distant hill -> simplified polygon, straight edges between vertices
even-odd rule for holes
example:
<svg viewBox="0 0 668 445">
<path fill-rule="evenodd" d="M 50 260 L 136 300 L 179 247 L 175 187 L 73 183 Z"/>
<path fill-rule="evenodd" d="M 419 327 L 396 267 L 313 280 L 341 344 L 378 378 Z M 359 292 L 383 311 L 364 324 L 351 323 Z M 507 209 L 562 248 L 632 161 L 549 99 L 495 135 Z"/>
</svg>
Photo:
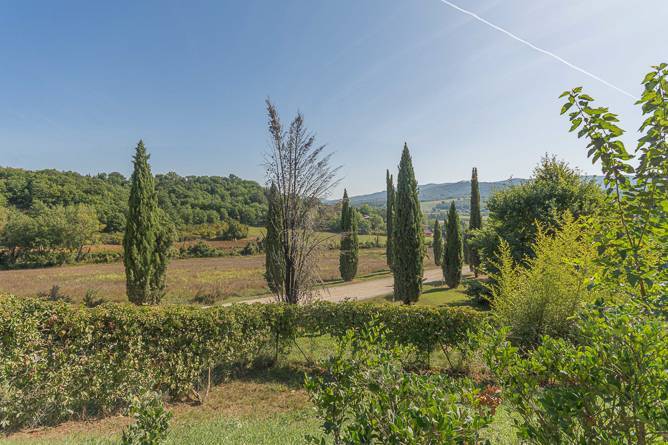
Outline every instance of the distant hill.
<svg viewBox="0 0 668 445">
<path fill-rule="evenodd" d="M 460 200 L 469 196 L 470 192 L 470 181 L 458 181 L 460 182 L 435 184 L 432 183 L 419 186 L 419 201 L 423 201 Z M 486 201 L 493 192 L 493 191 L 498 190 L 522 183 L 528 180 L 520 178 L 512 178 L 507 180 L 491 182 L 479 182 L 480 195 L 482 201 Z M 369 194 L 350 197 L 351 204 L 356 205 L 368 204 L 375 206 L 384 206 L 386 201 L 386 191 Z"/>
</svg>

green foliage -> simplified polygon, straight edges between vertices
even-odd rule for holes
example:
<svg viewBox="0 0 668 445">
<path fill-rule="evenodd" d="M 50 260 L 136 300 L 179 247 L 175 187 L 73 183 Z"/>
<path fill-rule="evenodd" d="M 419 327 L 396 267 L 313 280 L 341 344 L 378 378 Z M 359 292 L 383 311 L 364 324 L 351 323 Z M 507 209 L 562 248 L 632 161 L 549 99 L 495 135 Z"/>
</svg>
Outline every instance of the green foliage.
<svg viewBox="0 0 668 445">
<path fill-rule="evenodd" d="M 97 242 L 100 225 L 95 212 L 91 207 L 84 205 L 78 205 L 47 207 L 43 205 L 38 205 L 29 214 L 13 210 L 6 212 L 5 221 L 1 232 L 2 244 L 9 249 L 5 260 L 8 267 L 20 267 L 24 265 L 50 265 L 49 257 L 53 259 L 55 264 L 61 264 L 69 260 L 75 261 L 82 260 L 84 255 L 83 249 L 86 244 L 91 244 Z M 48 259 L 41 263 L 35 261 L 35 254 L 39 254 Z"/>
<path fill-rule="evenodd" d="M 339 269 L 341 276 L 344 281 L 350 281 L 356 276 L 358 264 L 359 252 L 358 225 L 358 216 L 356 210 L 350 206 L 346 190 L 344 190 L 344 194 L 342 202 L 341 219 L 341 227 L 342 233 L 340 247 Z"/>
<path fill-rule="evenodd" d="M 581 274 L 579 288 L 587 284 L 614 297 L 608 301 L 601 299 L 575 316 L 554 334 L 568 338 L 542 337 L 534 350 L 521 351 L 508 340 L 509 332 L 505 330 L 492 336 L 493 344 L 487 350 L 487 362 L 504 386 L 504 396 L 519 415 L 516 420 L 521 436 L 537 443 L 648 444 L 665 443 L 665 433 L 668 428 L 668 333 L 666 302 L 666 184 L 668 169 L 666 142 L 666 64 L 660 64 L 642 80 L 646 90 L 639 102 L 648 116 L 641 127 L 644 132 L 636 150 L 639 160 L 637 168 L 630 163 L 631 156 L 618 138 L 623 132 L 615 123 L 618 119 L 604 107 L 591 108 L 593 99 L 576 88 L 563 94 L 569 98 L 562 108 L 562 114 L 575 107 L 570 115 L 572 131 L 579 129 L 579 136 L 590 139 L 589 154 L 595 162 L 600 160 L 605 178 L 608 206 L 593 226 L 596 236 L 587 249 L 596 249 L 595 265 L 602 267 L 601 273 L 586 272 L 588 254 L 578 254 L 579 262 L 561 261 L 573 275 Z M 565 243 L 557 241 L 556 236 L 551 251 L 569 247 Z M 546 280 L 542 288 L 568 278 L 564 276 L 557 280 Z M 567 249 L 553 258 L 572 256 Z M 515 273 L 503 270 L 502 276 L 512 277 Z M 506 260 L 500 269 L 513 268 Z M 514 284 L 508 282 L 500 284 L 508 289 Z M 529 269 L 540 268 L 537 264 L 530 264 Z"/>
<path fill-rule="evenodd" d="M 536 346 L 543 336 L 564 337 L 571 331 L 574 315 L 601 295 L 602 290 L 592 288 L 592 279 L 601 269 L 595 265 L 596 250 L 592 241 L 593 234 L 585 221 L 575 221 L 567 213 L 560 224 L 561 228 L 555 234 L 549 234 L 539 227 L 532 249 L 534 255 L 518 266 L 513 259 L 508 244 L 502 240 L 498 262 L 495 268 L 499 271 L 491 276 L 494 283 L 491 287 L 493 313 L 500 325 L 508 327 L 510 337 L 514 343 L 525 347 Z"/>
<path fill-rule="evenodd" d="M 520 414 L 516 419 L 519 434 L 533 443 L 546 444 L 564 443 L 609 444 L 663 444 L 668 424 L 668 327 L 664 319 L 648 316 L 629 304 L 614 308 L 599 307 L 583 313 L 572 326 L 574 342 L 545 336 L 537 349 L 525 354 L 506 340 L 503 332 L 499 335 L 492 334 L 496 343 L 487 357 L 488 364 L 500 380 L 503 388 L 502 396 Z"/>
<path fill-rule="evenodd" d="M 629 153 L 620 138 L 624 131 L 615 124 L 619 119 L 605 107 L 592 108 L 593 97 L 583 93 L 581 87 L 563 93 L 560 97 L 568 97 L 562 108 L 562 115 L 574 106 L 574 111 L 569 114 L 572 125 L 570 131 L 578 130 L 578 137 L 588 138 L 588 155 L 594 163 L 600 161 L 605 177 L 607 202 L 617 211 L 604 213 L 600 230 L 599 247 L 610 254 L 603 256 L 608 273 L 615 279 L 623 279 L 634 287 L 638 287 L 642 299 L 661 298 L 668 281 L 668 81 L 668 65 L 662 62 L 643 78 L 644 93 L 637 104 L 642 106 L 642 113 L 645 118 L 639 130 L 644 134 L 638 141 L 635 156 L 637 163 L 636 168 L 630 161 L 635 157 Z"/>
<path fill-rule="evenodd" d="M 228 256 L 232 255 L 234 252 L 227 251 L 227 250 L 214 247 L 203 241 L 199 241 L 186 247 L 179 247 L 178 258 L 208 258 Z"/>
<path fill-rule="evenodd" d="M 386 233 L 385 213 L 382 208 L 372 206 L 368 204 L 363 204 L 355 208 L 358 214 L 358 228 L 359 234 L 366 235 L 370 234 L 381 235 Z"/>
<path fill-rule="evenodd" d="M 482 443 L 479 433 L 491 420 L 493 411 L 483 404 L 478 392 L 471 382 L 465 379 L 456 380 L 439 375 L 419 375 L 406 370 L 403 361 L 410 352 L 407 348 L 392 344 L 383 325 L 373 321 L 359 331 L 349 330 L 341 339 L 335 355 L 322 365 L 326 371 L 322 376 L 306 377 L 305 385 L 321 419 L 324 433 L 333 437 L 334 444 L 410 444 L 419 445 L 429 443 Z M 324 439 L 318 441 L 311 436 L 311 443 L 326 444 Z"/>
<path fill-rule="evenodd" d="M 281 213 L 280 200 L 276 186 L 272 183 L 268 195 L 269 208 L 266 223 L 266 236 L 264 241 L 265 257 L 265 278 L 270 289 L 275 294 L 282 294 L 285 271 L 284 260 L 285 256 L 283 251 Z"/>
<path fill-rule="evenodd" d="M 482 220 L 480 204 L 480 196 L 478 180 L 477 168 L 474 167 L 472 171 L 471 186 L 470 208 L 469 225 L 469 231 L 478 230 L 482 228 Z M 477 278 L 480 266 L 480 256 L 477 249 L 469 246 L 467 233 L 465 241 L 465 248 L 467 261 Z"/>
<path fill-rule="evenodd" d="M 50 207 L 82 204 L 94 208 L 105 232 L 123 232 L 125 225 L 130 182 L 119 173 L 101 173 L 95 176 L 81 175 L 77 173 L 52 170 L 29 171 L 11 168 L 0 168 L 0 202 L 23 212 L 29 212 L 42 204 Z M 257 182 L 244 180 L 233 175 L 228 177 L 208 176 L 191 176 L 183 177 L 172 172 L 164 175 L 157 175 L 155 179 L 159 206 L 164 209 L 176 225 L 185 225 L 213 223 L 229 219 L 256 226 L 263 223 L 266 210 L 266 201 L 263 188 Z"/>
<path fill-rule="evenodd" d="M 125 211 L 129 190 L 127 181 L 120 173 L 101 174 L 94 176 L 85 176 L 72 172 L 61 172 L 54 170 L 31 171 L 11 168 L 0 168 L 0 200 L 7 205 L 25 213 L 31 213 L 40 206 L 55 207 L 60 206 L 85 205 L 95 209 L 98 219 L 102 224 L 105 232 L 113 232 L 122 230 L 125 224 Z"/>
<path fill-rule="evenodd" d="M 405 143 L 400 161 L 395 200 L 395 215 L 393 223 L 393 257 L 392 268 L 394 275 L 394 291 L 395 299 L 400 300 L 407 304 L 417 301 L 422 291 L 424 244 L 422 225 L 422 213 L 419 205 L 417 185 L 410 155 L 407 145 Z"/>
<path fill-rule="evenodd" d="M 464 280 L 465 289 L 465 293 L 477 304 L 488 304 L 492 298 L 490 280 L 486 279 L 476 278 L 478 279 L 468 279 Z"/>
<path fill-rule="evenodd" d="M 386 183 L 387 193 L 386 200 L 386 232 L 387 236 L 386 249 L 387 264 L 391 271 L 393 264 L 394 246 L 393 242 L 394 238 L 395 203 L 395 192 L 392 174 L 391 176 L 388 169 L 386 172 Z"/>
<path fill-rule="evenodd" d="M 155 393 L 149 393 L 139 397 L 135 398 L 132 403 L 130 409 L 131 416 L 135 419 L 135 423 L 129 426 L 122 434 L 121 445 L 159 445 L 165 442 L 167 438 L 169 430 L 169 423 L 172 417 L 172 413 L 166 410 L 159 395 Z"/>
<path fill-rule="evenodd" d="M 232 174 L 228 177 L 210 176 L 191 176 L 183 177 L 172 172 L 164 175 L 156 175 L 155 180 L 159 207 L 166 211 L 170 219 L 177 225 L 213 223 L 220 221 L 235 220 L 247 225 L 259 226 L 263 224 L 267 206 L 265 191 L 261 185 L 254 181 L 244 180 Z"/>
<path fill-rule="evenodd" d="M 443 258 L 443 236 L 441 227 L 437 219 L 434 222 L 433 230 L 433 234 L 432 249 L 433 249 L 434 261 L 437 266 L 441 266 Z"/>
<path fill-rule="evenodd" d="M 215 239 L 220 240 L 237 240 L 247 238 L 249 230 L 247 225 L 245 225 L 237 221 L 232 219 L 225 222 L 224 228 L 217 233 Z"/>
<path fill-rule="evenodd" d="M 136 148 L 134 159 L 134 169 L 131 180 L 131 186 L 127 221 L 123 243 L 127 293 L 130 301 L 136 304 L 158 304 L 164 293 L 164 282 L 169 250 L 174 238 L 173 228 L 165 214 L 158 209 L 154 181 L 148 162 L 149 157 L 141 139 Z"/>
<path fill-rule="evenodd" d="M 454 202 L 452 202 L 450 208 L 446 225 L 446 234 L 444 255 L 442 265 L 445 282 L 449 287 L 454 288 L 458 287 L 461 281 L 463 262 L 463 247 L 461 233 L 461 226 L 458 214 L 456 210 Z"/>
<path fill-rule="evenodd" d="M 71 418 L 109 414 L 126 408 L 134 397 L 151 390 L 165 392 L 176 400 L 195 396 L 206 385 L 208 368 L 222 374 L 247 366 L 266 354 L 273 353 L 276 344 L 299 337 L 328 335 L 337 338 L 344 336 L 348 328 L 359 328 L 375 317 L 389 328 L 388 340 L 398 344 L 411 345 L 425 355 L 440 345 L 456 345 L 465 341 L 467 332 L 476 330 L 484 315 L 469 309 L 458 308 L 378 305 L 350 303 L 320 303 L 309 305 L 264 304 L 203 308 L 184 306 L 147 306 L 104 304 L 91 309 L 64 303 L 32 299 L 3 297 L 0 301 L 0 406 L 0 429 L 11 430 L 22 427 L 57 423 Z"/>
<path fill-rule="evenodd" d="M 584 179 L 578 171 L 570 168 L 567 164 L 554 158 L 544 157 L 528 182 L 502 190 L 493 194 L 487 203 L 490 214 L 488 222 L 485 227 L 471 232 L 474 237 L 469 245 L 481 253 L 485 269 L 493 269 L 493 263 L 496 262 L 499 240 L 505 240 L 508 244 L 515 261 L 521 261 L 524 257 L 533 255 L 530 247 L 535 240 L 538 226 L 549 231 L 558 228 L 561 216 L 567 211 L 577 218 L 583 215 L 591 215 L 601 208 L 604 195 L 599 186 L 592 181 Z"/>
</svg>

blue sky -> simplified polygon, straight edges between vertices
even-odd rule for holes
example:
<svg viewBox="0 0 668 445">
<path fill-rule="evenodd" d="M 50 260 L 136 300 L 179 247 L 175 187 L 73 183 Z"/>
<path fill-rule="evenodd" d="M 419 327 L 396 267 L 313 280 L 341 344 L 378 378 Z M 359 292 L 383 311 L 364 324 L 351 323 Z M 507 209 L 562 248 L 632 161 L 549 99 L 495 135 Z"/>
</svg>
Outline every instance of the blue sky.
<svg viewBox="0 0 668 445">
<path fill-rule="evenodd" d="M 90 173 L 113 170 L 128 174 L 134 144 L 143 137 L 151 154 L 154 171 L 184 174 L 235 175 L 263 181 L 262 154 L 268 149 L 264 99 L 271 96 L 286 122 L 300 109 L 309 127 L 335 152 L 334 161 L 342 166 L 342 183 L 353 195 L 384 189 L 385 168 L 395 170 L 404 140 L 409 143 L 419 183 L 465 180 L 476 165 L 482 181 L 528 176 L 542 154 L 549 151 L 590 173 L 599 171 L 587 161 L 583 142 L 567 132 L 568 124 L 559 114 L 559 93 L 572 86 L 583 85 L 591 95 L 620 114 L 630 143 L 641 119 L 630 98 L 488 27 L 437 0 L 123 1 L 0 1 L 0 164 L 31 169 L 53 168 Z M 504 0 L 453 0 L 458 4 L 634 94 L 640 94 L 639 83 L 649 66 L 668 59 L 665 30 L 668 8 L 667 0 Z"/>
</svg>

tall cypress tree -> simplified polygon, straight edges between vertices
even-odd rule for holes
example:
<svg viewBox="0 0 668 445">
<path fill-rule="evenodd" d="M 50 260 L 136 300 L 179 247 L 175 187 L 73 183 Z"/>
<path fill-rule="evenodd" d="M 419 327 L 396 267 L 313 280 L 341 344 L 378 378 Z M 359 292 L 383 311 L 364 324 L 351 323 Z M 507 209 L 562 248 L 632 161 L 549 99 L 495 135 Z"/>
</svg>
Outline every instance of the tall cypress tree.
<svg viewBox="0 0 668 445">
<path fill-rule="evenodd" d="M 475 166 L 472 170 L 471 186 L 470 209 L 469 231 L 482 228 L 482 221 L 480 205 L 480 197 L 478 179 L 477 169 Z M 480 264 L 480 258 L 478 250 L 467 244 L 467 260 L 476 277 L 478 276 Z M 468 242 L 468 233 L 466 239 Z"/>
<path fill-rule="evenodd" d="M 392 174 L 391 176 L 388 169 L 386 172 L 386 187 L 387 191 L 386 204 L 386 227 L 387 231 L 386 250 L 386 257 L 389 268 L 392 269 L 393 265 L 393 257 L 394 253 L 393 240 L 393 230 L 395 215 L 395 192 Z"/>
<path fill-rule="evenodd" d="M 433 232 L 433 240 L 432 245 L 434 257 L 434 261 L 437 266 L 440 266 L 442 261 L 443 255 L 443 245 L 442 230 L 437 218 L 434 223 Z"/>
<path fill-rule="evenodd" d="M 283 243 L 282 242 L 283 231 L 282 224 L 280 197 L 278 190 L 273 181 L 268 193 L 268 212 L 266 220 L 266 234 L 264 242 L 265 254 L 265 278 L 270 289 L 274 294 L 280 294 L 283 288 L 283 284 L 285 276 L 284 257 L 282 250 Z"/>
<path fill-rule="evenodd" d="M 395 299 L 401 299 L 406 304 L 417 301 L 422 291 L 424 240 L 424 236 L 422 228 L 422 215 L 418 198 L 418 188 L 413 169 L 411 157 L 406 143 L 400 160 L 395 201 L 395 218 L 393 230 L 394 238 L 393 262 L 394 282 L 394 293 Z"/>
<path fill-rule="evenodd" d="M 356 276 L 358 265 L 359 246 L 358 233 L 357 212 L 350 206 L 347 193 L 344 189 L 341 220 L 342 234 L 340 249 L 339 269 L 341 276 L 344 281 L 350 281 Z"/>
<path fill-rule="evenodd" d="M 133 160 L 134 168 L 131 179 L 128 214 L 123 242 L 127 294 L 130 301 L 136 304 L 158 304 L 164 293 L 164 280 L 168 258 L 167 254 L 172 240 L 169 227 L 171 224 L 163 213 L 158 209 L 154 178 L 148 162 L 149 156 L 141 139 L 137 146 Z"/>
<path fill-rule="evenodd" d="M 462 272 L 463 258 L 463 250 L 460 223 L 459 217 L 453 200 L 449 209 L 446 227 L 446 234 L 444 254 L 442 265 L 444 278 L 447 285 L 452 288 L 456 288 L 460 284 Z"/>
</svg>

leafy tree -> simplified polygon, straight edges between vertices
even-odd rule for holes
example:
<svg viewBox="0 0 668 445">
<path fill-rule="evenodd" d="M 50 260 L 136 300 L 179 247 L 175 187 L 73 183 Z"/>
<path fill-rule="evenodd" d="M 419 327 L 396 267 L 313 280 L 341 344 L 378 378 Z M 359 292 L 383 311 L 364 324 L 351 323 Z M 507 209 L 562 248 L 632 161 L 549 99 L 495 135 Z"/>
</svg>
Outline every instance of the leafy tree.
<svg viewBox="0 0 668 445">
<path fill-rule="evenodd" d="M 471 186 L 470 208 L 469 227 L 469 231 L 477 230 L 482 228 L 482 221 L 480 203 L 480 196 L 478 180 L 477 168 L 474 167 L 472 171 Z M 465 245 L 467 253 L 467 261 L 476 277 L 478 276 L 480 264 L 480 257 L 476 248 L 471 248 L 468 243 L 468 239 L 466 239 Z M 466 238 L 469 237 L 467 232 Z"/>
<path fill-rule="evenodd" d="M 463 261 L 463 251 L 460 220 L 453 200 L 448 213 L 448 217 L 446 225 L 446 234 L 444 255 L 442 264 L 444 277 L 446 284 L 453 289 L 459 286 L 461 280 Z"/>
<path fill-rule="evenodd" d="M 434 257 L 434 261 L 437 266 L 440 266 L 443 258 L 443 245 L 442 230 L 439 224 L 438 219 L 434 220 L 433 235 L 433 240 L 432 245 Z"/>
<path fill-rule="evenodd" d="M 394 288 L 395 299 L 400 299 L 406 304 L 417 301 L 422 290 L 424 243 L 422 225 L 422 215 L 418 198 L 418 189 L 407 144 L 405 143 L 399 167 L 395 200 L 395 217 L 393 231 L 393 241 L 394 245 L 393 256 Z"/>
<path fill-rule="evenodd" d="M 528 182 L 499 191 L 493 194 L 488 201 L 489 215 L 488 223 L 483 228 L 472 231 L 473 237 L 471 247 L 477 250 L 482 256 L 485 268 L 494 273 L 493 263 L 496 261 L 500 239 L 508 243 L 513 259 L 519 261 L 528 256 L 532 256 L 531 247 L 536 238 L 537 228 L 541 227 L 549 232 L 558 228 L 563 214 L 568 210 L 576 219 L 580 216 L 593 214 L 602 206 L 604 194 L 598 185 L 591 180 L 584 179 L 578 170 L 570 168 L 567 163 L 558 160 L 553 157 L 544 157 Z"/>
<path fill-rule="evenodd" d="M 356 276 L 358 264 L 359 245 L 357 223 L 358 218 L 357 213 L 350 205 L 346 189 L 345 188 L 342 202 L 341 221 L 342 236 L 341 240 L 340 249 L 339 268 L 341 276 L 344 281 L 350 281 Z"/>
<path fill-rule="evenodd" d="M 268 214 L 266 218 L 265 257 L 265 278 L 271 291 L 275 294 L 280 294 L 282 282 L 285 271 L 283 260 L 282 243 L 281 218 L 280 214 L 281 210 L 280 203 L 280 199 L 278 195 L 278 191 L 273 181 L 267 196 L 268 204 Z"/>
<path fill-rule="evenodd" d="M 387 229 L 386 253 L 387 263 L 390 269 L 392 269 L 393 265 L 394 246 L 393 241 L 394 234 L 393 233 L 393 228 L 395 217 L 395 192 L 392 174 L 391 176 L 388 169 L 386 175 L 387 198 L 386 199 L 386 231 Z"/>
<path fill-rule="evenodd" d="M 164 293 L 164 277 L 167 261 L 167 250 L 171 244 L 169 235 L 161 230 L 161 223 L 166 223 L 166 218 L 162 216 L 158 210 L 154 180 L 148 162 L 149 156 L 141 139 L 136 148 L 134 159 L 134 169 L 131 180 L 128 215 L 125 233 L 123 241 L 127 291 L 129 300 L 136 304 L 158 304 Z"/>
</svg>

